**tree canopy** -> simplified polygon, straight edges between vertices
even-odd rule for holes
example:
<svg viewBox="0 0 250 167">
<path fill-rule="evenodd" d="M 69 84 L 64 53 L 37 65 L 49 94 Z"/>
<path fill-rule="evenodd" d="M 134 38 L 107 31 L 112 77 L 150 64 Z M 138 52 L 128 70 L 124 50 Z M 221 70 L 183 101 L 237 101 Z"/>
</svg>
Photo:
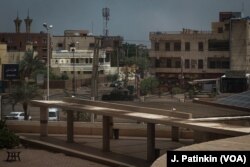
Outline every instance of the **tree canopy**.
<svg viewBox="0 0 250 167">
<path fill-rule="evenodd" d="M 21 103 L 22 104 L 25 115 L 25 119 L 28 119 L 28 115 L 27 111 L 29 102 L 33 99 L 40 96 L 39 89 L 35 82 L 31 82 L 30 79 L 35 79 L 36 75 L 36 74 L 44 72 L 46 68 L 45 67 L 44 63 L 40 60 L 38 56 L 34 56 L 34 53 L 31 51 L 27 51 L 24 56 L 23 60 L 20 61 L 19 65 L 20 79 L 20 83 L 16 84 L 14 89 L 10 96 L 13 100 L 13 106 L 17 104 L 17 103 Z"/>
</svg>

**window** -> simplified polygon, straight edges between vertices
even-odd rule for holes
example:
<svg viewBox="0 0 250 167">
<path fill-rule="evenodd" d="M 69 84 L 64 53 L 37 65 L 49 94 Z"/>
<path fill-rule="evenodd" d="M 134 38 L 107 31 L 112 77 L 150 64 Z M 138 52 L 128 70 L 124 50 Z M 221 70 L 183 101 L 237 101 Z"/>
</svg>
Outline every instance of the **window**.
<svg viewBox="0 0 250 167">
<path fill-rule="evenodd" d="M 208 58 L 208 65 L 207 63 L 208 68 L 213 69 L 229 69 L 230 67 L 230 62 L 229 58 Z"/>
<path fill-rule="evenodd" d="M 42 48 L 43 53 L 44 52 L 47 52 L 47 48 Z M 47 57 L 47 56 L 46 55 L 46 57 Z"/>
<path fill-rule="evenodd" d="M 221 67 L 224 69 L 229 69 L 230 67 L 230 62 L 228 60 L 224 60 L 223 62 L 222 60 Z"/>
<path fill-rule="evenodd" d="M 62 43 L 58 43 L 57 46 L 57 47 L 62 48 L 63 46 L 63 44 Z"/>
<path fill-rule="evenodd" d="M 104 58 L 99 58 L 99 63 L 104 63 Z"/>
<path fill-rule="evenodd" d="M 157 59 L 155 61 L 155 67 L 160 67 L 160 61 L 161 60 Z"/>
<path fill-rule="evenodd" d="M 198 45 L 198 51 L 204 51 L 204 49 L 203 42 L 199 42 Z"/>
<path fill-rule="evenodd" d="M 198 61 L 198 69 L 203 69 L 203 61 L 204 60 L 200 59 Z"/>
<path fill-rule="evenodd" d="M 179 42 L 174 42 L 174 51 L 181 51 L 181 42 L 177 41 Z"/>
<path fill-rule="evenodd" d="M 222 27 L 218 27 L 218 31 L 217 29 L 218 33 L 223 33 L 223 28 Z"/>
<path fill-rule="evenodd" d="M 89 48 L 94 48 L 95 46 L 95 44 L 94 43 L 90 43 L 89 46 Z"/>
<path fill-rule="evenodd" d="M 166 65 L 167 63 L 167 68 L 171 68 L 172 67 L 171 63 L 171 59 L 169 58 L 167 58 L 167 62 Z"/>
<path fill-rule="evenodd" d="M 170 42 L 166 42 L 165 45 L 165 51 L 170 51 Z"/>
<path fill-rule="evenodd" d="M 87 57 L 85 60 L 86 65 L 87 64 L 89 63 L 89 59 Z"/>
<path fill-rule="evenodd" d="M 159 42 L 155 42 L 155 48 L 154 46 L 155 50 L 155 51 L 159 51 Z"/>
<path fill-rule="evenodd" d="M 229 40 L 223 40 L 212 39 L 208 40 L 208 50 L 211 51 L 229 51 L 229 49 L 230 47 L 229 48 L 230 43 L 229 45 Z"/>
<path fill-rule="evenodd" d="M 181 66 L 181 61 L 180 60 L 176 60 L 175 63 L 175 68 L 180 68 Z"/>
<path fill-rule="evenodd" d="M 188 69 L 190 68 L 190 60 L 189 59 L 185 59 L 185 68 Z"/>
<path fill-rule="evenodd" d="M 185 42 L 185 51 L 190 51 L 190 42 Z"/>
<path fill-rule="evenodd" d="M 109 62 L 110 60 L 110 55 L 108 54 L 106 54 L 105 62 Z"/>
</svg>

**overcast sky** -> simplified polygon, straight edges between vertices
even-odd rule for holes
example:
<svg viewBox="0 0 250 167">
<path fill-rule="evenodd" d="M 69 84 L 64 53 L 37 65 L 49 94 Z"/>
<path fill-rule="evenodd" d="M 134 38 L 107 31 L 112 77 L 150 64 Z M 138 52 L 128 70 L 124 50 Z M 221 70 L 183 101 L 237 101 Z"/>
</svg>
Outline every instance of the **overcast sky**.
<svg viewBox="0 0 250 167">
<path fill-rule="evenodd" d="M 18 12 L 21 19 L 27 18 L 28 8 L 29 10 L 30 16 L 33 20 L 31 31 L 36 32 L 44 31 L 42 24 L 45 22 L 54 26 L 52 31 L 53 35 L 62 35 L 65 29 L 86 29 L 92 31 L 96 35 L 101 35 L 103 31 L 103 27 L 102 8 L 106 7 L 110 7 L 110 20 L 108 24 L 110 35 L 119 35 L 129 42 L 145 43 L 146 44 L 149 39 L 149 32 L 156 31 L 179 31 L 183 28 L 190 28 L 200 30 L 211 30 L 210 23 L 218 20 L 219 11 L 244 11 L 244 16 L 250 16 L 250 0 L 1 0 L 0 5 L 0 32 L 14 32 L 15 28 L 13 20 L 16 18 Z M 23 21 L 22 26 L 22 31 L 24 31 L 25 25 Z"/>
</svg>

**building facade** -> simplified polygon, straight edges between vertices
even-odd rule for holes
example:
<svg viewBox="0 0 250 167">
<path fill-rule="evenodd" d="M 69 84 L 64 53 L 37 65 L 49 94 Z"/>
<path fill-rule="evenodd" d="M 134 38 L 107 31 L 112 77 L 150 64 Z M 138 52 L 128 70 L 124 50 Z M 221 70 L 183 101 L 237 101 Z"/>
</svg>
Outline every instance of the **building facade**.
<svg viewBox="0 0 250 167">
<path fill-rule="evenodd" d="M 151 50 L 149 54 L 152 64 L 150 71 L 163 81 L 171 79 L 177 80 L 184 79 L 186 80 L 212 78 L 217 78 L 225 74 L 226 71 L 234 70 L 249 71 L 250 63 L 250 38 L 249 34 L 250 30 L 250 18 L 240 18 L 241 14 L 238 12 L 221 12 L 219 21 L 211 23 L 212 31 L 200 31 L 188 29 L 184 29 L 180 32 L 151 32 L 149 36 L 151 43 Z"/>
<path fill-rule="evenodd" d="M 7 46 L 7 44 L 0 44 L 0 81 L 6 81 L 9 79 L 4 78 L 4 66 L 9 65 L 18 65 L 23 59 L 26 53 L 26 51 L 33 51 L 33 46 L 31 45 L 26 45 L 25 47 L 25 51 L 8 51 Z M 38 54 L 37 52 L 33 52 L 33 56 L 38 56 Z"/>
<path fill-rule="evenodd" d="M 78 50 L 75 48 L 71 47 L 70 50 L 66 50 L 54 51 L 52 53 L 51 63 L 51 67 L 58 75 L 63 73 L 70 77 L 71 79 L 75 74 L 77 79 L 91 78 L 93 67 L 94 50 Z M 100 50 L 99 53 L 99 66 L 98 68 L 99 74 L 109 74 L 111 73 L 110 62 L 110 58 L 106 56 L 106 54 L 105 50 Z"/>
<path fill-rule="evenodd" d="M 112 54 L 122 43 L 122 37 L 105 37 L 94 36 L 86 30 L 65 30 L 64 35 L 60 36 L 52 36 L 52 46 L 51 67 L 57 75 L 66 74 L 69 78 L 73 78 L 75 74 L 77 79 L 81 79 L 90 78 L 92 75 L 94 54 L 94 50 L 98 48 L 99 52 L 99 63 L 98 70 L 100 75 L 104 74 L 105 75 L 114 73 L 114 67 L 112 70 L 111 64 Z M 96 45 L 97 39 L 100 39 L 98 47 Z"/>
<path fill-rule="evenodd" d="M 28 15 L 26 19 L 24 19 L 25 27 L 25 32 L 21 32 L 21 26 L 22 20 L 18 17 L 14 20 L 16 32 L 1 32 L 0 35 L 0 43 L 8 45 L 7 46 L 7 51 L 10 52 L 25 52 L 26 50 L 26 46 L 29 45 L 33 45 L 33 47 L 34 51 L 38 52 L 38 56 L 45 62 L 47 62 L 47 33 L 42 32 L 38 33 L 32 33 L 31 30 L 32 19 Z"/>
</svg>

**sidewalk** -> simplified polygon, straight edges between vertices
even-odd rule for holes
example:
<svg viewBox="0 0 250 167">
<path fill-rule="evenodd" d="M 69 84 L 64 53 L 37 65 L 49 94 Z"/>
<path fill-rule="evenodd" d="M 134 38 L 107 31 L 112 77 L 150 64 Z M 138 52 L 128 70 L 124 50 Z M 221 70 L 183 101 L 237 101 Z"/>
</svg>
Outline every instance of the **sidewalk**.
<svg viewBox="0 0 250 167">
<path fill-rule="evenodd" d="M 109 167 L 104 165 L 93 162 L 86 160 L 67 156 L 61 153 L 54 153 L 42 150 L 33 149 L 29 148 L 30 149 L 21 148 L 20 151 L 21 151 L 20 158 L 21 156 L 21 161 L 17 161 L 9 162 L 5 161 L 7 157 L 7 153 L 3 150 L 0 150 L 0 167 L 84 167 Z"/>
<path fill-rule="evenodd" d="M 29 140 L 28 145 L 32 147 L 36 146 L 37 148 L 46 149 L 54 152 L 58 152 L 62 153 L 76 157 L 87 159 L 97 163 L 104 164 L 108 166 L 125 166 L 148 167 L 152 164 L 146 161 L 146 138 L 134 138 L 122 137 L 117 140 L 111 140 L 111 152 L 102 152 L 102 140 L 100 136 L 75 136 L 75 143 L 66 143 L 66 135 L 50 135 L 47 137 L 40 138 L 38 134 L 37 135 L 31 134 L 21 134 L 27 140 Z M 192 140 L 182 140 L 179 142 L 173 142 L 169 139 L 156 139 L 156 148 L 160 148 L 160 154 L 162 155 L 166 153 L 166 150 L 170 150 L 182 147 L 193 143 Z M 68 167 L 75 167 L 74 165 L 70 164 L 70 161 L 68 159 Z M 47 158 L 42 156 L 42 160 Z M 25 157 L 30 155 L 23 154 Z M 0 164 L 1 167 L 3 160 Z M 88 162 L 83 162 L 88 164 Z M 18 163 L 17 161 L 13 163 Z"/>
</svg>

